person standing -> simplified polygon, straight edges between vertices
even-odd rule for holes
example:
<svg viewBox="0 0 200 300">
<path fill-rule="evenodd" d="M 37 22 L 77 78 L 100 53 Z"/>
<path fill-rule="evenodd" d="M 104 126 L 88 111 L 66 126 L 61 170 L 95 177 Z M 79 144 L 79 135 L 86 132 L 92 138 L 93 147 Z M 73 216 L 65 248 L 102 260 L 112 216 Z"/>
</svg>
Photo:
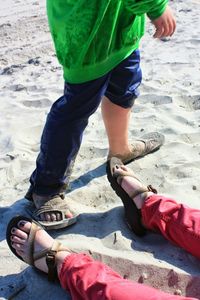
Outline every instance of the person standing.
<svg viewBox="0 0 200 300">
<path fill-rule="evenodd" d="M 64 196 L 73 164 L 80 147 L 84 130 L 87 126 L 89 117 L 93 114 L 101 103 L 103 119 L 108 137 L 109 147 L 108 158 L 114 155 L 122 159 L 126 163 L 159 149 L 164 142 L 164 136 L 158 133 L 151 133 L 132 141 L 127 137 L 132 106 L 139 93 L 138 88 L 142 79 L 142 74 L 140 66 L 140 59 L 139 42 L 145 31 L 145 14 L 150 18 L 155 27 L 155 39 L 174 34 L 176 23 L 167 0 L 100 0 L 94 0 L 89 2 L 85 0 L 47 0 L 47 11 L 50 29 L 53 39 L 58 59 L 63 68 L 65 85 L 64 90 L 64 95 L 53 104 L 47 118 L 45 126 L 42 134 L 40 151 L 36 163 L 36 168 L 30 179 L 30 187 L 25 197 L 29 200 L 33 201 L 36 209 L 33 215 L 46 229 L 55 229 L 68 226 L 76 222 L 77 217 L 70 212 Z"/>
</svg>

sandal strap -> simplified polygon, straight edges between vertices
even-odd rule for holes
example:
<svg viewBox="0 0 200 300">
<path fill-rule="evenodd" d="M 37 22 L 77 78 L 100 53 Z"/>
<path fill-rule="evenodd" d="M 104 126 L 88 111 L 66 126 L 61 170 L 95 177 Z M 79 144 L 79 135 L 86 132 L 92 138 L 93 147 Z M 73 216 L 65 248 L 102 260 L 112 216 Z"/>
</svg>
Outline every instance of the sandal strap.
<svg viewBox="0 0 200 300">
<path fill-rule="evenodd" d="M 41 227 L 40 227 L 34 222 L 32 222 L 30 232 L 28 238 L 28 244 L 27 255 L 24 259 L 29 265 L 33 265 L 34 267 L 34 255 L 33 257 L 34 249 L 34 242 L 35 236 L 37 231 L 41 229 Z"/>
<path fill-rule="evenodd" d="M 139 181 L 140 182 L 141 182 L 139 178 L 137 178 L 134 174 L 129 171 L 123 171 L 123 173 L 122 171 L 120 175 L 120 171 L 118 174 L 114 173 L 113 174 L 113 175 L 116 179 L 118 184 L 121 186 L 122 181 L 124 177 L 129 176 L 127 177 L 131 177 Z M 146 192 L 150 192 L 149 191 L 154 193 L 157 194 L 157 190 L 156 189 L 151 186 L 153 185 L 148 185 L 147 187 L 143 186 L 139 188 L 133 192 L 132 193 L 130 196 L 130 198 L 134 198 L 138 195 Z"/>
<path fill-rule="evenodd" d="M 48 267 L 48 281 L 55 281 L 56 277 L 57 279 L 57 274 L 55 258 L 57 251 L 50 250 L 46 255 L 46 263 Z"/>
<path fill-rule="evenodd" d="M 153 187 L 151 186 L 153 185 L 148 185 L 147 187 L 148 191 L 153 192 L 155 194 L 157 194 L 157 190 Z"/>
<path fill-rule="evenodd" d="M 132 199 L 136 197 L 137 195 L 147 192 L 154 192 L 152 193 L 157 194 L 157 190 L 156 189 L 151 186 L 153 185 L 148 185 L 147 187 L 143 187 L 139 188 L 130 195 L 130 199 L 131 197 Z"/>
<path fill-rule="evenodd" d="M 50 250 L 49 249 L 47 253 L 46 251 L 46 263 L 48 267 L 48 280 L 50 281 L 54 281 L 56 280 L 58 276 L 57 274 L 56 259 L 55 260 L 57 252 L 61 251 L 65 251 L 72 252 L 71 250 L 65 247 L 63 247 L 61 243 L 55 240 Z"/>
<path fill-rule="evenodd" d="M 58 278 L 57 273 L 56 260 L 56 256 L 57 252 L 61 251 L 65 251 L 72 252 L 71 250 L 65 247 L 63 247 L 61 243 L 55 240 L 54 241 L 52 247 L 44 249 L 34 254 L 34 256 L 33 260 L 35 261 L 43 257 L 46 257 L 46 262 L 48 269 L 48 280 L 52 282 L 53 282 Z"/>
<path fill-rule="evenodd" d="M 57 214 L 57 213 L 61 215 L 61 220 L 64 220 L 65 218 L 65 214 L 69 209 L 68 205 L 66 200 L 63 199 L 61 195 L 56 195 L 56 196 L 44 202 L 45 203 L 41 202 L 41 206 L 40 207 L 35 209 L 33 213 L 34 218 L 39 221 L 39 216 L 44 213 L 53 213 Z"/>
<path fill-rule="evenodd" d="M 131 177 L 138 180 L 140 182 L 141 182 L 135 175 L 130 173 L 131 172 L 125 171 L 124 170 L 122 175 L 122 173 L 120 174 L 121 173 L 117 174 L 115 172 L 113 175 L 116 179 L 118 184 L 121 186 L 121 185 L 123 178 L 129 176 L 127 177 Z"/>
<path fill-rule="evenodd" d="M 54 242 L 51 248 L 46 254 L 46 263 L 48 267 L 48 280 L 51 281 L 56 281 L 54 280 L 58 277 L 57 276 L 56 259 L 55 258 L 61 244 L 57 241 L 54 241 Z"/>
<path fill-rule="evenodd" d="M 137 196 L 141 194 L 149 191 L 148 188 L 144 187 L 140 187 L 142 188 L 139 188 L 131 193 L 129 196 L 132 200 L 133 199 Z"/>
</svg>

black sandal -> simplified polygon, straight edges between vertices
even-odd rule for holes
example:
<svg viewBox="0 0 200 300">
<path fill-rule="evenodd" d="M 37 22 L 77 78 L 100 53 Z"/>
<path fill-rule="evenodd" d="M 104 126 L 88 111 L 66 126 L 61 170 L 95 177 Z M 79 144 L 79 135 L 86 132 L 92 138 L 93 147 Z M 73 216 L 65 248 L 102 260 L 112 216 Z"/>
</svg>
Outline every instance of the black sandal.
<svg viewBox="0 0 200 300">
<path fill-rule="evenodd" d="M 122 174 L 114 174 L 113 170 L 116 165 L 120 166 L 124 166 L 123 162 L 118 158 L 117 157 L 113 157 L 107 162 L 107 166 L 106 168 L 108 181 L 109 181 L 111 186 L 117 195 L 119 196 L 123 203 L 125 211 L 125 215 L 126 221 L 130 229 L 138 236 L 143 236 L 145 235 L 147 230 L 142 224 L 141 219 L 142 219 L 141 214 L 141 210 L 137 208 L 133 200 L 133 198 L 142 193 L 152 191 L 150 192 L 157 193 L 156 189 L 155 189 L 150 185 L 146 187 L 142 187 L 132 193 L 131 197 L 130 197 L 121 186 L 118 182 L 117 179 L 123 180 L 121 179 L 125 176 L 129 176 L 138 179 L 138 178 L 131 173 L 127 172 L 126 172 Z"/>
</svg>

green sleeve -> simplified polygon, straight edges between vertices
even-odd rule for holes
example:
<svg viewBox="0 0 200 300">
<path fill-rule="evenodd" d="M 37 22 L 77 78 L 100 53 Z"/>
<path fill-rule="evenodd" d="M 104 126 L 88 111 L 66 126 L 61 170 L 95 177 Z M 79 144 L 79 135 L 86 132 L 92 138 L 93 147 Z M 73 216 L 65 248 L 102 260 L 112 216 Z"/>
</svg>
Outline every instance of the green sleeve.
<svg viewBox="0 0 200 300">
<path fill-rule="evenodd" d="M 123 0 L 124 4 L 129 11 L 136 15 L 148 14 L 149 18 L 154 19 L 155 19 L 161 16 L 165 10 L 168 3 L 168 0 Z"/>
</svg>

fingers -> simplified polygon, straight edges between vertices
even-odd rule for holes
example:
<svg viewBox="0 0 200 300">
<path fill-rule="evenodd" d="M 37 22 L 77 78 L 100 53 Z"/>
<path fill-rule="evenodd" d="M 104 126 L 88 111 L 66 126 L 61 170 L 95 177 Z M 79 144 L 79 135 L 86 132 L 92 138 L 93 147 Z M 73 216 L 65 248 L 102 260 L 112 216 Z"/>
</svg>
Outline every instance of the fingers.
<svg viewBox="0 0 200 300">
<path fill-rule="evenodd" d="M 164 37 L 171 36 L 174 34 L 176 27 L 176 22 L 171 10 L 169 7 L 167 7 L 164 13 L 158 18 L 152 21 L 152 22 L 154 25 L 156 30 L 153 36 L 155 38 L 160 38 Z"/>
<path fill-rule="evenodd" d="M 156 30 L 153 36 L 155 38 L 161 38 L 165 35 L 163 35 L 164 29 L 164 27 L 161 27 L 161 26 L 157 28 L 156 29 Z"/>
<path fill-rule="evenodd" d="M 162 37 L 172 36 L 175 31 L 176 27 L 176 23 L 174 18 L 170 18 L 166 23 L 165 25 L 164 23 L 164 29 Z"/>
<path fill-rule="evenodd" d="M 174 34 L 176 27 L 176 23 L 174 19 L 170 20 L 166 22 L 162 22 L 164 23 L 158 25 L 154 24 L 156 28 L 155 34 L 152 36 L 155 38 L 160 38 L 164 37 L 171 36 Z"/>
<path fill-rule="evenodd" d="M 176 29 L 176 22 L 174 18 L 172 21 L 172 28 L 170 36 L 172 36 L 174 33 Z"/>
</svg>

